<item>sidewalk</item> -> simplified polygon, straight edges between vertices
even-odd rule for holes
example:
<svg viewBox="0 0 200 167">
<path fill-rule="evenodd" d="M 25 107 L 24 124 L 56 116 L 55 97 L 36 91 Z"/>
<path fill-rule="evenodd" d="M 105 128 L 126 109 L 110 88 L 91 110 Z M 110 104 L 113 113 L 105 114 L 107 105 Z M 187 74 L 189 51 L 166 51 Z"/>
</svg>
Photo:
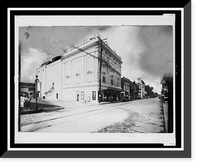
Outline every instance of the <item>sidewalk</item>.
<svg viewBox="0 0 200 167">
<path fill-rule="evenodd" d="M 31 114 L 35 113 L 46 112 L 60 110 L 64 109 L 64 107 L 57 105 L 55 105 L 49 102 L 45 101 L 40 98 L 38 98 L 37 102 L 38 110 L 36 110 L 36 99 L 31 99 L 30 103 L 30 107 L 26 109 L 25 108 L 21 108 L 20 111 L 21 115 L 26 114 Z"/>
<path fill-rule="evenodd" d="M 119 103 L 123 101 L 104 102 L 99 103 L 97 102 L 90 102 L 74 101 L 46 101 L 52 104 L 61 106 L 67 108 L 73 109 L 75 108 L 79 108 L 93 106 L 103 105 L 115 103 Z"/>
<path fill-rule="evenodd" d="M 166 133 L 168 133 L 168 102 L 166 101 L 161 103 L 163 103 L 164 120 L 165 124 Z"/>
<path fill-rule="evenodd" d="M 38 110 L 30 108 L 28 109 L 21 109 L 20 114 L 21 112 L 21 115 L 27 114 L 31 114 L 45 112 L 55 111 L 64 109 L 64 107 L 47 107 L 45 108 L 38 108 Z"/>
<path fill-rule="evenodd" d="M 119 103 L 123 101 L 104 102 L 99 103 L 97 102 L 91 102 L 73 101 L 54 101 L 44 100 L 40 98 L 39 97 L 37 101 L 38 105 L 38 109 L 36 112 L 36 100 L 34 99 L 31 100 L 30 104 L 30 108 L 28 109 L 24 109 L 24 108 L 20 111 L 22 115 L 25 114 L 29 114 L 45 112 L 55 111 L 60 110 L 68 109 L 72 110 L 75 109 L 86 108 L 92 106 L 107 105 L 105 104 Z"/>
<path fill-rule="evenodd" d="M 100 104 L 95 102 L 89 102 L 71 101 L 52 101 L 44 100 L 40 98 L 37 99 L 38 110 L 36 110 L 36 99 L 32 99 L 30 103 L 30 108 L 24 109 L 26 108 L 21 109 L 20 112 L 22 115 L 25 114 L 29 114 L 45 112 L 55 111 L 59 110 L 68 109 L 80 108 L 85 107 L 94 106 L 107 104 L 111 104 L 111 102 L 101 102 Z"/>
</svg>

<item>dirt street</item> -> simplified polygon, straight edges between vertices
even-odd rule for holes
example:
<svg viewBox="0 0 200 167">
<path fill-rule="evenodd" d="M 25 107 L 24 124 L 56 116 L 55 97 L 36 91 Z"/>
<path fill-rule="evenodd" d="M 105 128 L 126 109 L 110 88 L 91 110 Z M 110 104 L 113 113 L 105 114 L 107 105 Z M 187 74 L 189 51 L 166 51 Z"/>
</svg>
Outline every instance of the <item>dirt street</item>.
<svg viewBox="0 0 200 167">
<path fill-rule="evenodd" d="M 22 124 L 21 129 L 22 131 L 31 132 L 43 132 L 78 133 L 161 133 L 165 132 L 164 121 L 163 113 L 160 106 L 160 100 L 157 98 L 152 98 L 150 99 L 145 99 L 127 102 L 112 103 L 103 105 L 96 105 L 81 107 L 72 107 L 64 110 L 46 113 L 42 113 L 26 115 L 23 115 L 21 119 Z"/>
</svg>

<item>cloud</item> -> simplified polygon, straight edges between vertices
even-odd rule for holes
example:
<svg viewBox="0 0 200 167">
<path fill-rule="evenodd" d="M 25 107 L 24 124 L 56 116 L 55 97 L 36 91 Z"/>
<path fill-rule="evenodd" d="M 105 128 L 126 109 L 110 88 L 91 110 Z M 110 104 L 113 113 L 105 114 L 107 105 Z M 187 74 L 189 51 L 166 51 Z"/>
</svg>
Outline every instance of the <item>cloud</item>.
<svg viewBox="0 0 200 167">
<path fill-rule="evenodd" d="M 73 27 L 65 26 L 66 27 L 58 26 L 53 26 L 49 27 L 45 26 L 34 26 L 30 28 L 28 27 L 20 27 L 19 30 L 19 38 L 21 49 L 21 81 L 28 82 L 33 82 L 35 77 L 36 71 L 36 70 L 41 64 L 55 56 L 63 54 L 65 49 L 69 49 L 69 48 L 72 44 L 75 45 L 80 42 L 81 42 L 81 44 L 84 39 L 89 33 L 93 32 L 93 28 L 91 27 L 83 27 L 77 26 Z"/>
<path fill-rule="evenodd" d="M 138 26 L 120 26 L 108 37 L 108 41 L 112 49 L 114 47 L 118 54 L 120 54 L 123 58 L 123 60 L 124 62 L 129 64 L 135 62 L 133 61 L 129 62 L 130 58 L 132 59 L 137 59 L 139 54 L 143 51 L 144 48 L 143 47 L 138 40 L 138 33 L 140 29 L 140 27 Z"/>
<path fill-rule="evenodd" d="M 137 78 L 142 77 L 142 79 L 145 75 L 144 71 L 143 70 L 139 65 L 139 59 L 141 55 L 144 51 L 145 49 L 143 43 L 139 40 L 138 36 L 139 37 L 140 26 L 120 26 L 115 29 L 115 31 L 107 38 L 109 39 L 108 41 L 111 48 L 116 50 L 117 54 L 121 56 L 123 62 L 122 67 L 122 75 L 132 80 L 137 80 Z"/>
<path fill-rule="evenodd" d="M 154 76 L 158 76 L 161 78 L 165 75 L 173 75 L 173 45 L 172 26 L 119 26 L 112 35 L 109 36 L 109 41 L 111 48 L 115 48 L 118 54 L 120 54 L 122 58 L 123 64 L 128 67 L 131 71 L 137 71 L 139 70 L 146 73 Z"/>
<path fill-rule="evenodd" d="M 19 28 L 19 39 L 21 43 L 21 47 L 22 51 L 27 51 L 27 49 L 31 48 L 35 48 L 41 50 L 42 50 L 48 54 L 54 55 L 55 56 L 63 54 L 63 49 L 68 49 L 70 45 L 75 45 L 79 42 L 84 40 L 85 36 L 92 32 L 93 29 L 91 27 L 71 26 L 49 26 L 51 27 L 45 26 L 33 26 L 32 28 L 22 27 Z"/>
<path fill-rule="evenodd" d="M 171 70 L 169 64 L 172 63 L 173 42 L 172 31 L 172 26 L 119 26 L 115 31 L 115 32 L 110 35 L 108 41 L 111 47 L 116 49 L 117 53 L 121 55 L 125 64 L 132 65 L 137 65 L 141 68 L 147 72 L 152 72 L 152 74 L 159 75 L 158 71 L 160 70 L 164 73 L 169 71 L 167 70 Z"/>
<path fill-rule="evenodd" d="M 52 57 L 51 55 L 48 55 L 44 52 L 40 50 L 33 48 L 29 48 L 27 52 L 22 52 L 21 55 L 21 81 L 24 82 L 34 82 L 36 71 L 37 68 L 43 63 Z"/>
<path fill-rule="evenodd" d="M 122 75 L 132 80 L 136 80 L 140 77 L 145 81 L 156 89 L 157 92 L 160 92 L 161 87 L 160 80 L 164 75 L 173 75 L 173 45 L 172 26 L 120 26 L 109 36 L 108 41 L 111 47 L 116 50 L 119 55 L 121 55 L 123 63 L 122 66 Z"/>
<path fill-rule="evenodd" d="M 71 26 L 65 26 L 39 27 L 35 26 L 28 29 L 25 27 L 20 27 L 20 40 L 22 45 L 21 62 L 21 79 L 28 82 L 33 82 L 35 76 L 36 70 L 42 63 L 55 56 L 63 54 L 63 49 L 69 49 L 72 44 L 76 46 L 83 43 L 86 38 L 89 40 L 95 34 L 99 32 L 102 38 L 107 38 L 107 41 L 112 49 L 116 50 L 117 54 L 121 56 L 123 62 L 122 67 L 122 75 L 136 81 L 139 76 L 148 84 L 149 84 L 159 91 L 160 87 L 160 80 L 163 75 L 167 74 L 171 75 L 173 70 L 172 69 L 173 60 L 172 55 L 172 35 L 173 31 L 171 26 Z"/>
<path fill-rule="evenodd" d="M 165 75 L 169 75 L 172 76 L 173 74 L 173 44 L 172 27 L 168 26 L 150 26 L 146 27 L 144 26 L 140 28 L 140 30 L 139 37 L 143 44 L 145 49 L 143 53 L 141 53 L 139 61 L 140 61 L 140 66 L 143 70 L 149 74 L 156 76 L 160 76 L 161 78 Z"/>
</svg>

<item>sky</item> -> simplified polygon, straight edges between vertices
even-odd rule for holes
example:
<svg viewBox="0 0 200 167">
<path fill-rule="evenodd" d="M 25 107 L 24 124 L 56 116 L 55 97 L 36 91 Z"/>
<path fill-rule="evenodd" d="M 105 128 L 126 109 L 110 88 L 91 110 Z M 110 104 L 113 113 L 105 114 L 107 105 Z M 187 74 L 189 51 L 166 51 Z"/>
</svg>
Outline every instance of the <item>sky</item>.
<svg viewBox="0 0 200 167">
<path fill-rule="evenodd" d="M 140 26 L 134 25 L 136 26 L 47 26 L 28 26 L 19 28 L 19 35 L 21 63 L 21 82 L 34 82 L 36 70 L 41 64 L 55 56 L 62 55 L 65 49 L 69 49 L 73 45 L 79 45 L 85 41 L 83 40 L 88 40 L 96 34 L 100 34 L 101 38 L 107 38 L 107 41 L 111 49 L 115 50 L 117 54 L 121 56 L 123 64 L 122 65 L 121 75 L 128 78 L 132 81 L 137 81 L 138 78 L 142 78 L 146 85 L 149 85 L 153 87 L 155 92 L 160 93 L 161 89 L 160 81 L 164 75 L 173 75 L 173 31 L 172 26 L 163 25 L 161 26 Z"/>
</svg>

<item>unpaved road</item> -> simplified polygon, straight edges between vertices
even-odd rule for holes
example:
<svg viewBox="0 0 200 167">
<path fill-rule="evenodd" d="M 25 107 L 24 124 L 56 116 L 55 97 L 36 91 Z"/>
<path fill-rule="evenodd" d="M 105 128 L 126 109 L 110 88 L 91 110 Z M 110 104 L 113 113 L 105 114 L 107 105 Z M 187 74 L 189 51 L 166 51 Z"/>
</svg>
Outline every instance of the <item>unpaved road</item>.
<svg viewBox="0 0 200 167">
<path fill-rule="evenodd" d="M 83 107 L 73 108 L 57 112 L 44 113 L 34 114 L 22 116 L 22 123 L 21 130 L 28 132 L 46 132 L 69 133 L 131 133 L 160 133 L 165 132 L 164 121 L 163 113 L 160 106 L 160 100 L 157 98 L 153 98 L 151 99 L 144 99 L 135 101 L 114 103 L 102 105 L 98 105 Z"/>
</svg>

